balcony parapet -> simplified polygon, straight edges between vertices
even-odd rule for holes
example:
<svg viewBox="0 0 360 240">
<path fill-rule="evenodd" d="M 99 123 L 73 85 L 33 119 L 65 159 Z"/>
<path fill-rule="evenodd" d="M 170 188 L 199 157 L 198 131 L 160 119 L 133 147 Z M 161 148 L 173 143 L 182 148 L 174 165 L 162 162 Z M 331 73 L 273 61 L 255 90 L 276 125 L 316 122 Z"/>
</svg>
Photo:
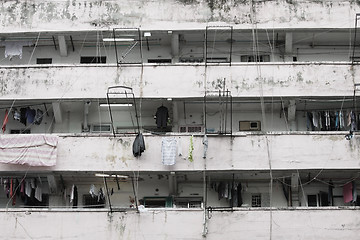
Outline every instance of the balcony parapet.
<svg viewBox="0 0 360 240">
<path fill-rule="evenodd" d="M 353 26 L 355 14 L 359 12 L 359 6 L 356 1 L 287 1 L 283 0 L 269 1 L 228 1 L 224 2 L 200 1 L 165 1 L 125 0 L 120 3 L 116 1 L 110 1 L 103 3 L 99 1 L 87 1 L 79 0 L 54 2 L 49 0 L 28 4 L 27 2 L 11 0 L 1 4 L 1 17 L 0 24 L 4 32 L 35 31 L 49 31 L 60 30 L 65 31 L 74 30 L 98 30 L 99 28 L 110 29 L 114 27 L 133 27 L 140 26 L 144 29 L 161 30 L 169 30 L 169 24 L 171 30 L 192 29 L 204 28 L 209 25 L 232 25 L 236 28 L 243 29 L 251 29 L 255 27 L 253 23 L 255 18 L 257 28 L 321 28 L 348 28 Z"/>
<path fill-rule="evenodd" d="M 269 160 L 274 170 L 309 169 L 359 169 L 360 161 L 360 135 L 355 134 L 351 140 L 346 140 L 345 135 L 349 132 L 323 133 L 295 132 L 296 133 L 280 132 L 267 134 L 248 134 L 238 133 L 231 136 L 208 136 L 208 149 L 206 153 L 206 158 L 203 158 L 204 148 L 202 135 L 174 134 L 160 135 L 144 134 L 146 149 L 142 156 L 135 158 L 132 152 L 132 147 L 135 136 L 131 135 L 123 135 L 116 137 L 108 136 L 74 135 L 58 135 L 57 164 L 52 167 L 31 167 L 31 171 L 108 171 L 112 172 L 143 171 L 147 172 L 156 171 L 218 171 L 269 170 Z M 162 139 L 162 138 L 171 136 L 176 138 L 181 147 L 182 156 L 177 156 L 175 165 L 167 166 L 162 164 Z M 26 171 L 28 166 L 1 164 L 1 171 Z M 193 141 L 193 162 L 189 158 L 189 152 L 192 137 Z"/>
<path fill-rule="evenodd" d="M 225 82 L 225 88 L 231 91 L 232 97 L 257 97 L 262 96 L 267 97 L 286 96 L 290 97 L 299 96 L 353 96 L 354 84 L 359 82 L 360 66 L 342 62 L 303 62 L 301 63 L 235 63 L 231 66 L 222 64 L 211 65 L 197 64 L 188 64 L 128 66 L 118 67 L 110 64 L 100 65 L 66 65 L 36 66 L 0 66 L 1 77 L 0 82 L 0 99 L 73 99 L 106 98 L 107 87 L 119 85 L 133 88 L 136 97 L 151 98 L 172 98 L 203 97 L 206 91 L 221 91 Z"/>
</svg>

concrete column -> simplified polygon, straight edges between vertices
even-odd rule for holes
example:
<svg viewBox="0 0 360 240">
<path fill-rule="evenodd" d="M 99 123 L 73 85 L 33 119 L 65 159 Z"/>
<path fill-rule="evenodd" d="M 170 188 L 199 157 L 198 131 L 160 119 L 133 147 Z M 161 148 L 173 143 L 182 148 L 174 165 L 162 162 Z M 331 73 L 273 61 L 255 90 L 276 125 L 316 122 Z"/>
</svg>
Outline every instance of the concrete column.
<svg viewBox="0 0 360 240">
<path fill-rule="evenodd" d="M 294 131 L 297 130 L 296 125 L 296 101 L 294 100 L 289 100 L 288 111 L 288 119 L 289 129 L 290 131 Z"/>
<path fill-rule="evenodd" d="M 55 120 L 56 123 L 62 123 L 62 112 L 61 103 L 59 102 L 53 102 L 52 104 Z"/>
<path fill-rule="evenodd" d="M 60 52 L 60 56 L 62 56 L 63 57 L 68 55 L 67 46 L 65 38 L 65 36 L 61 35 L 62 36 L 58 36 L 59 48 Z"/>
<path fill-rule="evenodd" d="M 172 103 L 173 117 L 172 122 L 172 126 L 174 131 L 177 131 L 179 127 L 179 121 L 178 123 L 179 117 L 178 106 L 178 102 L 174 101 Z"/>
<path fill-rule="evenodd" d="M 174 62 L 178 62 L 179 60 L 179 34 L 176 33 L 172 33 L 171 40 L 171 51 L 172 57 Z"/>
<path fill-rule="evenodd" d="M 295 207 L 300 205 L 299 196 L 299 177 L 298 173 L 292 173 L 291 180 L 291 192 L 292 206 Z"/>
<path fill-rule="evenodd" d="M 293 61 L 293 33 L 291 32 L 286 32 L 285 41 L 285 61 Z"/>
</svg>

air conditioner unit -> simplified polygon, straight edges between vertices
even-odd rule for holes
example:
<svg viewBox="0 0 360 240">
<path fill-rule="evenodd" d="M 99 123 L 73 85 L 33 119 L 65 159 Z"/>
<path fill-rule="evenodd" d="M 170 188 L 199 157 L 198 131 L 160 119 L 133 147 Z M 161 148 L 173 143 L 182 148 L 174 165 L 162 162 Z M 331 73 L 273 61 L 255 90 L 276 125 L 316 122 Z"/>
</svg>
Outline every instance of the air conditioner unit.
<svg viewBox="0 0 360 240">
<path fill-rule="evenodd" d="M 260 131 L 261 129 L 261 122 L 259 121 L 239 121 L 239 131 Z"/>
<path fill-rule="evenodd" d="M 201 132 L 203 131 L 203 127 L 198 125 L 183 125 L 185 126 L 180 126 L 179 128 L 179 132 L 182 133 L 186 133 L 184 132 L 190 133 L 197 132 Z"/>
<path fill-rule="evenodd" d="M 110 133 L 112 131 L 112 127 L 111 124 L 95 124 L 91 125 L 91 132 L 94 133 Z"/>
</svg>

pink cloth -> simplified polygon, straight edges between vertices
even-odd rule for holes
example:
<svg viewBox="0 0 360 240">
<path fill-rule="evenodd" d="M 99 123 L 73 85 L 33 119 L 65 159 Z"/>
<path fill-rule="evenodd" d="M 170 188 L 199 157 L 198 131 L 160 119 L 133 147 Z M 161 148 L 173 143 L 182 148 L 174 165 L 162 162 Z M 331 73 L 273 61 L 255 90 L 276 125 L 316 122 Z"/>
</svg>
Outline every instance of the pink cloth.
<svg viewBox="0 0 360 240">
<path fill-rule="evenodd" d="M 344 202 L 347 203 L 353 200 L 353 195 L 352 191 L 353 187 L 352 182 L 350 182 L 345 185 L 344 184 L 343 190 L 343 194 Z"/>
<path fill-rule="evenodd" d="M 58 137 L 56 136 L 36 134 L 27 134 L 23 135 L 4 135 L 0 136 L 0 163 L 19 164 L 23 165 L 24 164 L 32 166 L 55 166 L 57 157 L 57 147 Z"/>
</svg>

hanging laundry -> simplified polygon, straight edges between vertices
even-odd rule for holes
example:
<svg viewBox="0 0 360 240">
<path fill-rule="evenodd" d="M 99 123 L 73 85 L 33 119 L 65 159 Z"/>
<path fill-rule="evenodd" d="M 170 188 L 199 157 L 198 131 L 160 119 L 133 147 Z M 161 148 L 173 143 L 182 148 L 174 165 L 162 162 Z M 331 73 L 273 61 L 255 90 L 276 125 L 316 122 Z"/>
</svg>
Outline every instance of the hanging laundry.
<svg viewBox="0 0 360 240">
<path fill-rule="evenodd" d="M 103 191 L 101 187 L 98 193 L 98 203 L 100 204 L 104 204 L 105 200 L 105 196 Z"/>
<path fill-rule="evenodd" d="M 8 122 L 8 109 L 6 109 L 5 112 L 5 116 L 3 121 L 2 128 L 3 133 L 4 133 L 6 129 L 6 125 Z"/>
<path fill-rule="evenodd" d="M 92 198 L 95 198 L 97 195 L 97 189 L 93 183 L 90 187 L 90 188 L 89 192 Z"/>
<path fill-rule="evenodd" d="M 19 111 L 15 108 L 13 111 L 13 119 L 19 121 L 20 121 L 21 117 L 21 115 Z"/>
<path fill-rule="evenodd" d="M 307 112 L 307 131 L 313 131 L 314 129 L 313 120 L 312 120 L 313 118 L 311 112 Z"/>
<path fill-rule="evenodd" d="M 20 195 L 22 199 L 23 200 L 24 200 L 25 194 L 25 181 L 23 178 L 20 184 Z"/>
<path fill-rule="evenodd" d="M 26 127 L 27 118 L 26 120 L 26 115 L 27 109 L 25 108 L 20 108 L 20 122 L 24 124 Z"/>
<path fill-rule="evenodd" d="M 318 112 L 319 125 L 319 129 L 322 130 L 323 128 L 323 121 L 322 112 Z"/>
<path fill-rule="evenodd" d="M 178 145 L 178 151 L 177 149 L 178 153 L 178 156 L 182 156 L 183 155 L 182 150 L 181 137 L 179 137 L 177 141 L 178 142 L 177 147 Z"/>
<path fill-rule="evenodd" d="M 38 184 L 35 190 L 35 199 L 36 199 L 40 202 L 42 202 L 42 189 L 40 184 Z"/>
<path fill-rule="evenodd" d="M 173 165 L 176 163 L 177 147 L 177 141 L 175 137 L 163 137 L 162 140 L 161 152 L 162 154 L 162 161 L 163 165 Z"/>
<path fill-rule="evenodd" d="M 29 197 L 31 197 L 31 193 L 32 189 L 30 181 L 26 180 L 28 181 L 25 181 L 25 195 Z"/>
<path fill-rule="evenodd" d="M 339 119 L 339 113 L 337 110 L 335 113 L 335 130 L 339 130 L 340 127 L 338 126 L 340 125 L 339 122 L 340 122 Z"/>
<path fill-rule="evenodd" d="M 167 121 L 169 117 L 168 110 L 168 108 L 164 106 L 160 106 L 157 110 L 156 115 L 155 113 L 156 119 L 157 128 L 166 128 L 167 126 Z"/>
<path fill-rule="evenodd" d="M 345 125 L 344 122 L 344 118 L 343 111 L 339 111 L 339 129 L 343 129 Z"/>
<path fill-rule="evenodd" d="M 72 206 L 76 207 L 78 203 L 78 196 L 77 185 L 76 187 L 73 183 L 70 197 L 70 203 L 72 203 Z"/>
<path fill-rule="evenodd" d="M 23 47 L 24 46 L 29 46 L 30 44 L 30 42 L 20 41 L 8 41 L 1 44 L 5 46 L 5 58 L 9 58 L 11 60 L 13 57 L 17 56 L 21 59 L 22 59 Z"/>
<path fill-rule="evenodd" d="M 238 201 L 238 205 L 236 206 L 241 207 L 243 203 L 242 196 L 242 186 L 240 182 L 237 186 L 237 192 L 238 196 L 237 197 Z"/>
<path fill-rule="evenodd" d="M 4 187 L 7 198 L 11 197 L 10 196 L 10 181 L 9 177 L 6 181 L 5 179 Z"/>
<path fill-rule="evenodd" d="M 142 156 L 141 155 L 143 151 L 144 153 L 145 148 L 145 144 L 144 139 L 142 133 L 138 133 L 138 134 L 135 139 L 133 143 L 133 153 L 134 157 Z"/>
<path fill-rule="evenodd" d="M 27 123 L 32 124 L 34 121 L 36 113 L 36 110 L 32 109 L 29 107 L 27 107 L 26 110 L 26 115 Z"/>
<path fill-rule="evenodd" d="M 355 181 L 352 181 L 352 192 L 353 198 L 352 202 L 355 203 L 357 200 L 357 193 Z"/>
<path fill-rule="evenodd" d="M 326 130 L 330 130 L 330 125 L 331 127 L 330 120 L 330 115 L 329 111 L 325 111 L 325 124 Z"/>
<path fill-rule="evenodd" d="M 205 159 L 207 155 L 208 145 L 208 139 L 206 133 L 203 138 L 203 142 L 202 142 L 204 146 L 203 157 Z"/>
<path fill-rule="evenodd" d="M 313 111 L 312 112 L 312 122 L 315 128 L 318 128 L 319 127 L 318 123 L 319 123 L 318 115 L 317 112 Z"/>
<path fill-rule="evenodd" d="M 351 131 L 355 131 L 357 129 L 356 124 L 356 116 L 354 111 L 352 111 L 350 112 L 351 126 Z"/>
<path fill-rule="evenodd" d="M 353 186 L 352 182 L 350 182 L 346 184 L 343 187 L 343 194 L 344 202 L 347 203 L 352 201 L 353 199 Z"/>
<path fill-rule="evenodd" d="M 57 193 L 57 186 L 56 182 L 55 177 L 54 175 L 47 175 L 47 180 L 49 187 L 50 194 L 51 193 L 53 194 Z"/>
<path fill-rule="evenodd" d="M 39 109 L 37 109 L 36 112 L 35 119 L 34 117 L 34 122 L 36 125 L 40 125 L 42 121 L 43 117 L 43 111 Z"/>
<path fill-rule="evenodd" d="M 351 112 L 353 111 L 347 111 L 347 115 L 346 116 L 347 120 L 347 124 L 345 124 L 349 127 L 351 124 Z"/>
</svg>

